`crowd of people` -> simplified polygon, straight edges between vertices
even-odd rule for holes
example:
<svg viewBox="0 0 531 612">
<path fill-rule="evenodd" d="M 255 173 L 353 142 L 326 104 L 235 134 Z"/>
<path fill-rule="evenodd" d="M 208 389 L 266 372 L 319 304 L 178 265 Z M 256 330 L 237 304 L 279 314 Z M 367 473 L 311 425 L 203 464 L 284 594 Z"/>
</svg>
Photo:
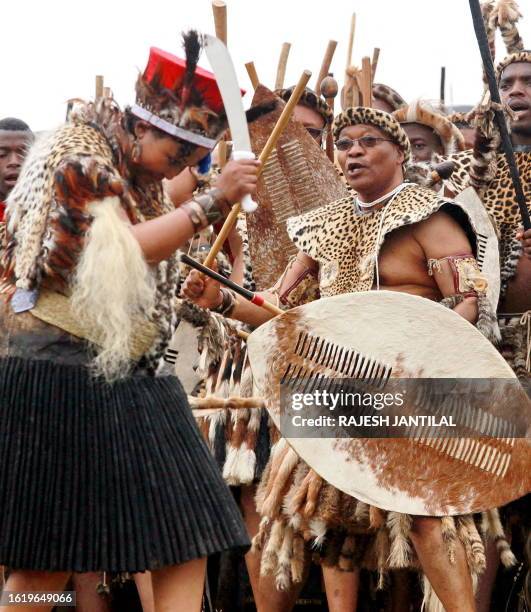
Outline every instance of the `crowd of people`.
<svg viewBox="0 0 531 612">
<path fill-rule="evenodd" d="M 4 594 L 75 590 L 80 611 L 139 610 L 146 612 L 255 609 L 259 612 L 327 609 L 331 612 L 438 610 L 461 612 L 531 609 L 529 496 L 476 513 L 424 517 L 381 508 L 341 491 L 319 474 L 288 445 L 253 387 L 253 362 L 246 349 L 247 335 L 280 315 L 259 305 L 264 301 L 285 312 L 313 301 L 346 294 L 381 290 L 418 296 L 452 310 L 479 331 L 498 350 L 529 394 L 531 375 L 531 229 L 525 226 L 490 98 L 478 90 L 478 103 L 463 114 L 420 99 L 408 103 L 389 85 L 372 84 L 371 106 L 356 104 L 335 111 L 323 95 L 306 88 L 298 100 L 286 131 L 298 135 L 302 164 L 282 165 L 282 198 L 295 199 L 309 172 L 333 172 L 329 185 L 314 187 L 312 203 L 288 219 L 275 217 L 275 188 L 268 180 L 268 162 L 229 159 L 228 115 L 214 75 L 197 67 L 203 39 L 194 30 L 183 34 L 185 60 L 152 47 L 146 69 L 137 79 L 135 103 L 122 110 L 110 96 L 73 105 L 64 124 L 53 132 L 34 134 L 23 119 L 0 119 L 0 222 L 2 279 L 0 285 L 0 563 L 4 569 Z M 527 208 L 531 212 L 531 56 L 517 32 L 518 7 L 510 0 L 484 4 L 486 32 L 501 31 L 508 53 L 496 66 L 496 77 Z M 261 84 L 247 117 L 253 146 L 271 130 L 296 87 L 269 91 Z M 268 214 L 259 223 L 240 213 L 214 263 L 207 261 L 216 237 L 238 203 L 249 193 Z M 182 251 L 193 255 L 257 297 L 251 302 L 229 286 L 179 262 Z M 265 255 L 256 242 L 261 233 L 271 231 L 291 246 Z M 125 583 L 136 586 L 133 599 L 120 603 Z M 497 248 L 497 257 L 482 256 L 486 239 Z M 475 207 L 459 195 L 474 192 Z M 340 198 L 323 199 L 332 187 Z M 264 282 L 262 268 L 276 271 Z M 21 601 L 19 610 L 36 608 Z"/>
</svg>

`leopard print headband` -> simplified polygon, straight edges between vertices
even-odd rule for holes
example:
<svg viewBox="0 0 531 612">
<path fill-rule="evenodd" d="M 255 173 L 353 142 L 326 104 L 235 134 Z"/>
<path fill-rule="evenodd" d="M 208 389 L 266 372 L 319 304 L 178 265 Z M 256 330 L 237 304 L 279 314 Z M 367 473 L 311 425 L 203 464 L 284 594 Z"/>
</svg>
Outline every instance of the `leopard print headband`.
<svg viewBox="0 0 531 612">
<path fill-rule="evenodd" d="M 404 155 L 404 164 L 408 164 L 411 159 L 411 149 L 408 137 L 405 132 L 396 119 L 386 112 L 377 109 L 366 107 L 354 107 L 348 108 L 337 116 L 334 121 L 333 128 L 334 139 L 337 139 L 342 129 L 349 126 L 358 125 L 371 125 L 385 132 L 394 143 L 400 148 Z"/>
<path fill-rule="evenodd" d="M 511 54 L 506 57 L 497 65 L 496 69 L 496 73 L 497 81 L 499 81 L 503 72 L 510 64 L 520 62 L 527 62 L 531 63 L 531 50 L 524 50 Z"/>
<path fill-rule="evenodd" d="M 325 126 L 331 124 L 333 119 L 333 113 L 329 106 L 323 98 L 319 96 L 312 90 L 308 88 L 305 88 L 302 93 L 300 98 L 298 104 L 305 106 L 315 111 L 322 116 L 325 122 Z M 288 88 L 277 90 L 274 93 L 286 102 L 288 101 L 296 86 L 294 86 Z"/>
<path fill-rule="evenodd" d="M 402 107 L 406 105 L 406 101 L 393 89 L 387 85 L 378 83 L 373 85 L 372 90 L 373 97 L 382 100 L 388 104 L 389 104 L 393 111 L 397 110 Z"/>
</svg>

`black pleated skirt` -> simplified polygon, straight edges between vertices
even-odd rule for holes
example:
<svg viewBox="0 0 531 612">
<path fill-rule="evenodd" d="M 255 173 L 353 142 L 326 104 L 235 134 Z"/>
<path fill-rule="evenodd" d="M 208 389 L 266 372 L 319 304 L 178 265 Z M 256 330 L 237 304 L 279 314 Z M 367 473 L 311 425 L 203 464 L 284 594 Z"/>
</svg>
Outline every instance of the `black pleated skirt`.
<svg viewBox="0 0 531 612">
<path fill-rule="evenodd" d="M 0 360 L 0 564 L 13 568 L 53 571 L 144 571 L 181 563 L 232 548 L 248 549 L 249 541 L 239 511 L 196 426 L 181 385 L 175 377 L 134 377 L 109 385 L 92 378 L 85 367 L 62 365 L 44 361 L 9 358 Z"/>
</svg>

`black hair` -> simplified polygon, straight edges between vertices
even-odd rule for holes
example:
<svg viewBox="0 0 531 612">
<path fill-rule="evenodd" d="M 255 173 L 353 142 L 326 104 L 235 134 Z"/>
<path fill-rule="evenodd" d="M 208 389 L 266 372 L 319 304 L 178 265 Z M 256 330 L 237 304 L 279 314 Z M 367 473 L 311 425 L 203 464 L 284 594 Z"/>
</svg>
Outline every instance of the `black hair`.
<svg viewBox="0 0 531 612">
<path fill-rule="evenodd" d="M 23 121 L 17 118 L 8 117 L 0 120 L 0 130 L 9 131 L 19 131 L 28 132 L 32 133 L 30 127 Z"/>
</svg>

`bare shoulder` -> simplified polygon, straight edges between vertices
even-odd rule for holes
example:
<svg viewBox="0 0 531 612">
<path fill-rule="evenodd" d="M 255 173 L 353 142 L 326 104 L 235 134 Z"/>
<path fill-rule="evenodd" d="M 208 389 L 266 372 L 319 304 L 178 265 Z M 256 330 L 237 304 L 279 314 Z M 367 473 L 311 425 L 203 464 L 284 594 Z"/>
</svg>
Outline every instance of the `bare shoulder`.
<svg viewBox="0 0 531 612">
<path fill-rule="evenodd" d="M 437 211 L 427 219 L 415 225 L 413 233 L 414 237 L 420 244 L 425 252 L 431 256 L 439 258 L 454 254 L 463 253 L 467 253 L 471 251 L 471 245 L 464 230 L 456 220 L 449 214 L 443 211 Z"/>
</svg>

